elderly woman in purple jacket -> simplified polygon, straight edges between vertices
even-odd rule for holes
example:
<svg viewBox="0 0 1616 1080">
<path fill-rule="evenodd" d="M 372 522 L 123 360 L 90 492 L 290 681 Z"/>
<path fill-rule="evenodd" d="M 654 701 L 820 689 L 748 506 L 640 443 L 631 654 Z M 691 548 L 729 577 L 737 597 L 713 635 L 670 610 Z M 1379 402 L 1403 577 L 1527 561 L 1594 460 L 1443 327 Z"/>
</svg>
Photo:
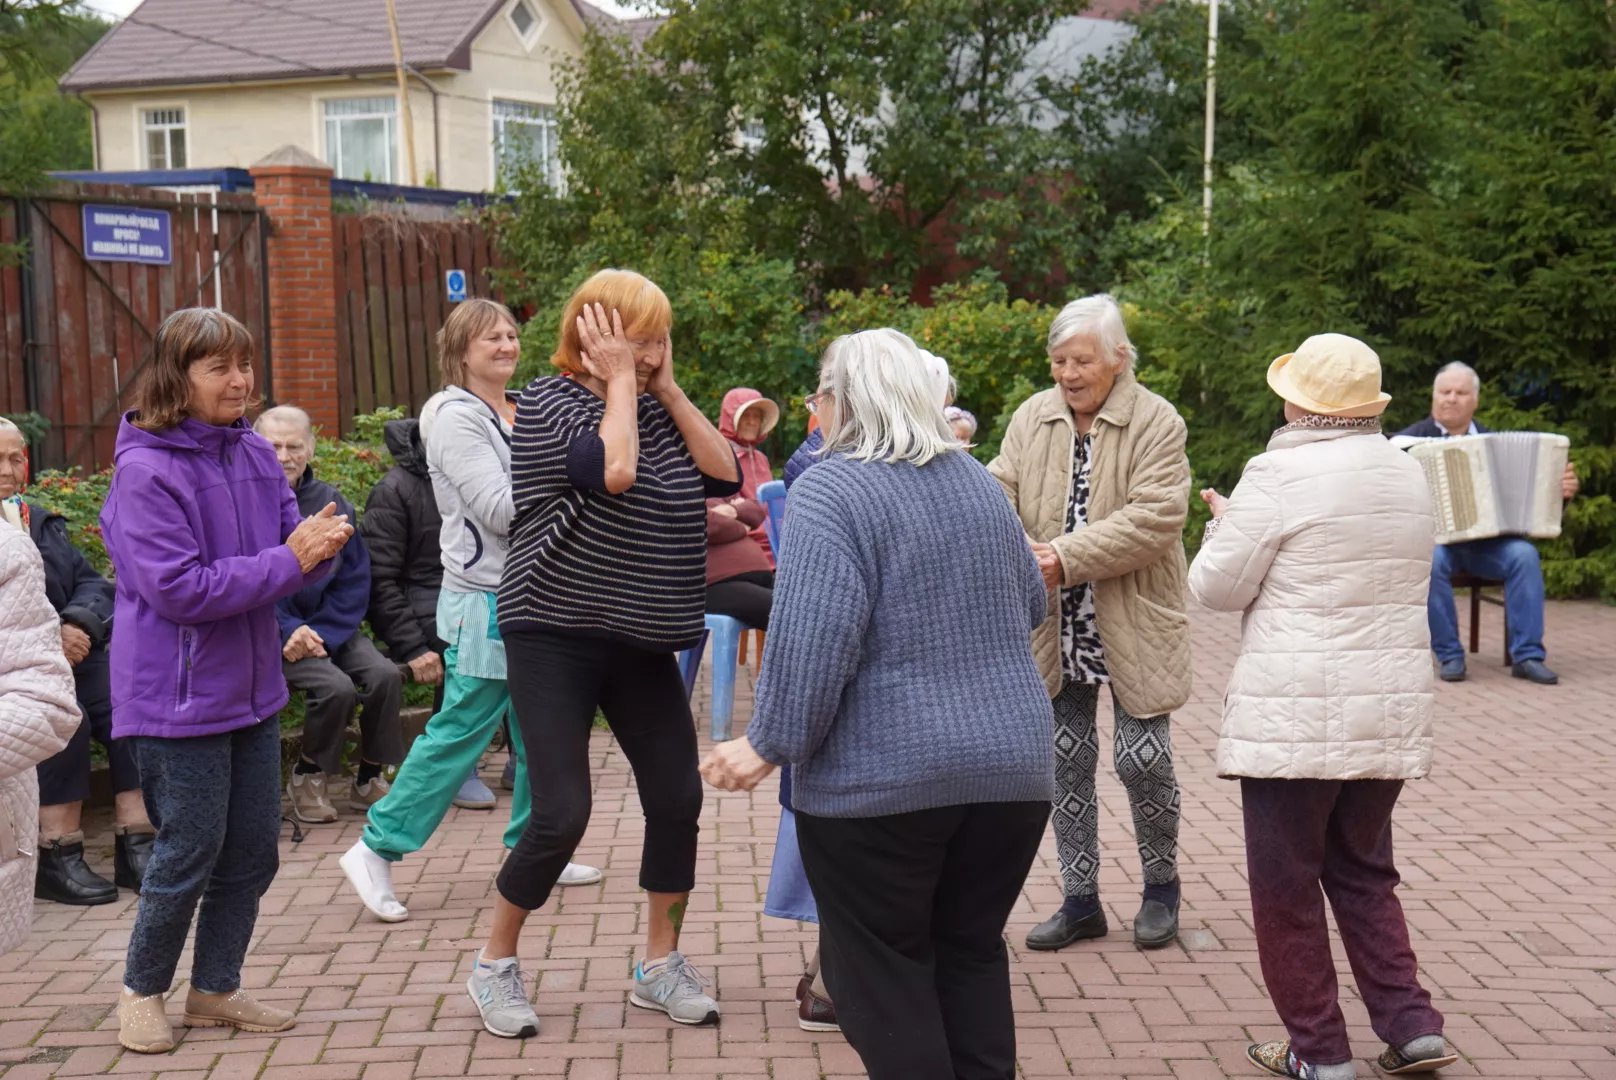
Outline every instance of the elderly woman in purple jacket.
<svg viewBox="0 0 1616 1080">
<path fill-rule="evenodd" d="M 280 739 L 275 715 L 288 701 L 275 603 L 321 577 L 354 530 L 332 505 L 303 520 L 271 447 L 243 420 L 253 391 L 253 341 L 244 326 L 216 309 L 181 309 L 167 318 L 157 333 L 137 410 L 125 415 L 116 440 L 114 479 L 100 518 L 117 585 L 112 640 L 113 736 L 133 741 L 146 807 L 157 833 L 130 942 L 119 1012 L 121 1044 L 138 1052 L 163 1052 L 174 1045 L 163 1002 L 196 915 L 196 945 L 183 1024 L 276 1033 L 294 1026 L 294 1014 L 259 1003 L 240 986 L 240 973 L 262 897 L 278 869 Z"/>
</svg>

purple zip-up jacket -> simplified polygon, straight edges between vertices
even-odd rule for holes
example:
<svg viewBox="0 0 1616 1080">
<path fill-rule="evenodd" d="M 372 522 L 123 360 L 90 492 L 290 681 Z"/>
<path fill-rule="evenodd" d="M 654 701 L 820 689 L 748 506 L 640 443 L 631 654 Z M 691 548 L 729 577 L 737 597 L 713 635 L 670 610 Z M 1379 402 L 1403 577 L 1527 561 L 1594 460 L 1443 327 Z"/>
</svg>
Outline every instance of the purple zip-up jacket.
<svg viewBox="0 0 1616 1080">
<path fill-rule="evenodd" d="M 215 734 L 252 725 L 282 709 L 289 697 L 281 666 L 282 641 L 275 613 L 275 602 L 330 573 L 330 561 L 306 575 L 285 541 L 302 519 L 273 449 L 242 420 L 223 428 L 187 418 L 176 427 L 153 433 L 137 428 L 125 414 L 116 440 L 114 477 L 101 516 L 104 539 L 114 567 L 116 598 L 110 653 L 114 736 L 192 737 Z"/>
</svg>

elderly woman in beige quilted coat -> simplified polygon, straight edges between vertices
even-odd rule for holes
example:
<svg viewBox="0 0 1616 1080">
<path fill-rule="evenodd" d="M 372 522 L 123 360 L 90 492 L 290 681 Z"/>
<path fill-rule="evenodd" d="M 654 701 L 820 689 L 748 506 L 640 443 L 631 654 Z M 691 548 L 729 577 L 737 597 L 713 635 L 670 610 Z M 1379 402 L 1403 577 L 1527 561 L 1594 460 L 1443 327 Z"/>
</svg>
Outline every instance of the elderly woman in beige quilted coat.
<svg viewBox="0 0 1616 1080">
<path fill-rule="evenodd" d="M 0 634 L 0 954 L 18 946 L 28 935 L 31 923 L 36 862 L 38 790 L 34 767 L 64 748 L 81 721 L 71 669 L 62 650 L 60 623 L 46 596 L 43 561 L 27 534 L 0 517 L 0 613 L 4 613 L 4 630 Z"/>
<path fill-rule="evenodd" d="M 1049 615 L 1033 637 L 1033 647 L 1053 703 L 1056 723 L 1057 791 L 1052 816 L 1065 895 L 1063 907 L 1027 935 L 1028 948 L 1051 951 L 1109 931 L 1098 893 L 1097 716 L 1100 685 L 1109 682 L 1115 715 L 1114 760 L 1130 800 L 1144 879 L 1144 898 L 1133 928 L 1135 943 L 1146 948 L 1168 945 L 1177 935 L 1179 898 L 1177 855 L 1180 795 L 1173 767 L 1169 714 L 1185 704 L 1191 683 L 1182 534 L 1190 487 L 1185 424 L 1172 405 L 1135 381 L 1134 352 L 1114 298 L 1102 294 L 1075 300 L 1057 313 L 1047 339 L 1053 387 L 1033 395 L 1015 412 L 998 456 L 989 466 L 1016 508 L 1050 587 Z"/>
<path fill-rule="evenodd" d="M 1217 756 L 1218 774 L 1241 779 L 1249 878 L 1260 964 L 1270 997 L 1291 1038 L 1250 1047 L 1251 1061 L 1277 1075 L 1314 1080 L 1350 1080 L 1355 1070 L 1340 1007 L 1323 897 L 1328 897 L 1373 1030 L 1388 1044 L 1378 1063 L 1388 1073 L 1431 1071 L 1455 1060 L 1445 1049 L 1442 1018 L 1417 980 L 1415 959 L 1396 889 L 1390 817 L 1404 782 L 1428 774 L 1432 749 L 1433 679 L 1426 602 L 1435 529 L 1430 494 L 1420 467 L 1382 437 L 1378 417 L 1391 398 L 1380 390 L 1379 358 L 1367 345 L 1350 337 L 1323 333 L 1271 365 L 1268 383 L 1284 399 L 1287 422 L 1251 462 L 1228 500 L 1209 490 L 1202 493 L 1215 515 L 1189 576 L 1191 594 L 1208 608 L 1243 612 L 1239 656 L 1228 686 Z"/>
</svg>

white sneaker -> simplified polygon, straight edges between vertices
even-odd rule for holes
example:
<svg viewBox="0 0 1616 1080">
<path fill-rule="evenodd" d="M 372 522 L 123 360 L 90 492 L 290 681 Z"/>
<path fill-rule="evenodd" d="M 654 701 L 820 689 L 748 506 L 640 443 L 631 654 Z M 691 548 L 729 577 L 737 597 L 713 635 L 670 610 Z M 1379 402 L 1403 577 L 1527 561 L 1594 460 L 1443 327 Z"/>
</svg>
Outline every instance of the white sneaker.
<svg viewBox="0 0 1616 1080">
<path fill-rule="evenodd" d="M 408 910 L 396 898 L 391 880 L 390 863 L 372 850 L 360 839 L 340 858 L 339 864 L 363 905 L 380 920 L 391 923 L 402 921 L 408 917 Z"/>
<path fill-rule="evenodd" d="M 600 882 L 604 876 L 599 869 L 581 864 L 575 864 L 569 862 L 557 882 L 558 886 L 564 887 L 590 885 Z"/>
</svg>

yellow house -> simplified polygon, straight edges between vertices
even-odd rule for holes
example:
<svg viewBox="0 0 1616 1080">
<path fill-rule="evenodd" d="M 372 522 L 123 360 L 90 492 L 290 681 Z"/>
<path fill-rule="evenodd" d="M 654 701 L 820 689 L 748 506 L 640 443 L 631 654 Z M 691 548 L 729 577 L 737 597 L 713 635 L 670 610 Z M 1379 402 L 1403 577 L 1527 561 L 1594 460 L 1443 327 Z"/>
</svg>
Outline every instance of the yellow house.
<svg viewBox="0 0 1616 1080">
<path fill-rule="evenodd" d="M 309 147 L 344 179 L 478 191 L 496 188 L 517 163 L 532 161 L 555 183 L 561 182 L 556 147 L 557 64 L 578 53 L 583 35 L 593 27 L 644 34 L 655 20 L 621 21 L 581 0 L 395 0 L 413 130 L 413 170 L 405 151 L 410 140 L 400 102 L 386 0 L 146 0 L 62 77 L 61 89 L 84 99 L 93 109 L 96 168 L 103 171 L 153 171 L 246 167 L 286 143 Z"/>
</svg>

